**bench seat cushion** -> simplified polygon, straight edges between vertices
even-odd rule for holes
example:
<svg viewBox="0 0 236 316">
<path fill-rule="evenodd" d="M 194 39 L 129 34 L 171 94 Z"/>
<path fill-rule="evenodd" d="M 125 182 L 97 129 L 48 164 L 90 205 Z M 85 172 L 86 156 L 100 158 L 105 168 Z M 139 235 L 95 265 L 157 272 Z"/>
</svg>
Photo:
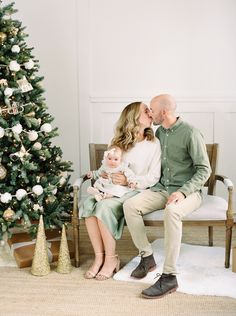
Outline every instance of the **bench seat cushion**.
<svg viewBox="0 0 236 316">
<path fill-rule="evenodd" d="M 223 198 L 216 196 L 208 195 L 204 195 L 203 197 L 203 201 L 200 207 L 196 210 L 184 218 L 183 221 L 186 220 L 198 221 L 211 220 L 226 220 L 226 212 L 228 205 L 228 204 Z M 145 221 L 146 220 L 163 220 L 163 218 L 164 210 L 158 210 L 160 211 L 155 211 L 144 216 Z"/>
</svg>

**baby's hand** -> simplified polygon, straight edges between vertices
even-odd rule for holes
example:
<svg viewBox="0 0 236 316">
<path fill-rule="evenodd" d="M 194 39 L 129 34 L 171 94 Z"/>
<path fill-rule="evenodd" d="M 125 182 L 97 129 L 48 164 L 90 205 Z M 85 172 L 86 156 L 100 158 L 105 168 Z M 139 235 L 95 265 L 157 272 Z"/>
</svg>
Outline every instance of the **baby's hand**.
<svg viewBox="0 0 236 316">
<path fill-rule="evenodd" d="M 135 189 L 137 185 L 137 183 L 131 182 L 127 185 L 132 189 Z"/>
<path fill-rule="evenodd" d="M 86 175 L 89 179 L 93 177 L 93 175 L 92 171 L 88 171 Z"/>
</svg>

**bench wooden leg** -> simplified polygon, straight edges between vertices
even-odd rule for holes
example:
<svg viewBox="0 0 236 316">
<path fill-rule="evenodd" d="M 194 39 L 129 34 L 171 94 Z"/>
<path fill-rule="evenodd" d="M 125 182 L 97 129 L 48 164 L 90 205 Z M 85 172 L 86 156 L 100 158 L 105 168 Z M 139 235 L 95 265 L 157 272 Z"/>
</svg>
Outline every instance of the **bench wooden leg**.
<svg viewBox="0 0 236 316">
<path fill-rule="evenodd" d="M 213 246 L 213 226 L 208 226 L 208 240 L 209 246 Z"/>
<path fill-rule="evenodd" d="M 74 243 L 75 259 L 75 267 L 79 267 L 80 266 L 80 262 L 79 258 L 80 260 L 79 245 L 79 223 L 78 223 L 73 226 L 73 235 Z"/>
<path fill-rule="evenodd" d="M 229 268 L 230 264 L 230 253 L 231 249 L 232 233 L 232 226 L 227 226 L 226 229 L 226 236 L 225 253 L 225 268 Z"/>
<path fill-rule="evenodd" d="M 73 237 L 75 256 L 75 267 L 79 267 L 80 263 L 79 261 L 80 257 L 79 250 L 79 225 L 78 206 L 78 194 L 79 192 L 78 187 L 75 186 L 73 189 L 73 208 L 72 221 L 73 233 Z"/>
</svg>

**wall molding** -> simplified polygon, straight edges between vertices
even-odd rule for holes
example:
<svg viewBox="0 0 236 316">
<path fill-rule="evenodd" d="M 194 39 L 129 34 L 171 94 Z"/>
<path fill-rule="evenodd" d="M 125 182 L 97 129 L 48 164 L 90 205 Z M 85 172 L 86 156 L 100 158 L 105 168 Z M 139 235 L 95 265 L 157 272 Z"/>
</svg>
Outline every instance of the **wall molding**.
<svg viewBox="0 0 236 316">
<path fill-rule="evenodd" d="M 186 103 L 187 102 L 196 103 L 194 102 L 215 103 L 235 103 L 236 105 L 236 95 L 231 95 L 227 94 L 223 95 L 197 95 L 199 96 L 193 95 L 185 95 L 171 94 L 175 96 L 176 100 Z M 102 94 L 104 95 L 90 95 L 90 102 L 93 103 L 119 103 L 124 101 L 137 99 L 148 100 L 153 96 L 153 94 L 147 95 L 140 95 L 136 94 L 128 95 L 122 95 L 118 96 L 114 94 L 115 95 Z"/>
<path fill-rule="evenodd" d="M 214 95 L 205 95 L 193 96 L 173 94 L 174 95 L 178 105 L 178 111 L 191 112 L 213 112 L 236 113 L 236 95 L 222 95 L 218 96 Z M 122 105 L 130 103 L 136 100 L 142 100 L 148 103 L 152 96 L 135 94 L 127 96 L 123 95 L 119 96 L 113 95 L 102 95 L 92 95 L 89 97 L 89 101 L 92 107 L 96 105 L 98 106 L 101 104 L 105 112 L 113 112 L 115 107 L 107 108 L 108 105 L 114 104 L 118 104 Z"/>
</svg>

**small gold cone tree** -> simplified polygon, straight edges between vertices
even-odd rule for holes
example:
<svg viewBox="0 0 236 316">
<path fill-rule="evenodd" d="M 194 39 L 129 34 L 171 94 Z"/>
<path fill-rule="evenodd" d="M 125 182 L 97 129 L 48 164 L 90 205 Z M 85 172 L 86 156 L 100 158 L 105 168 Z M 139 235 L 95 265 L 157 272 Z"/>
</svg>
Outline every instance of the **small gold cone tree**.
<svg viewBox="0 0 236 316">
<path fill-rule="evenodd" d="M 70 273 L 72 269 L 70 257 L 67 240 L 66 236 L 65 225 L 63 224 L 61 240 L 59 254 L 58 261 L 58 265 L 56 271 L 59 273 Z"/>
<path fill-rule="evenodd" d="M 49 264 L 47 248 L 46 239 L 44 228 L 43 218 L 41 214 L 38 229 L 34 254 L 31 270 L 31 273 L 36 276 L 42 276 L 47 275 L 50 271 L 50 264 Z"/>
</svg>

